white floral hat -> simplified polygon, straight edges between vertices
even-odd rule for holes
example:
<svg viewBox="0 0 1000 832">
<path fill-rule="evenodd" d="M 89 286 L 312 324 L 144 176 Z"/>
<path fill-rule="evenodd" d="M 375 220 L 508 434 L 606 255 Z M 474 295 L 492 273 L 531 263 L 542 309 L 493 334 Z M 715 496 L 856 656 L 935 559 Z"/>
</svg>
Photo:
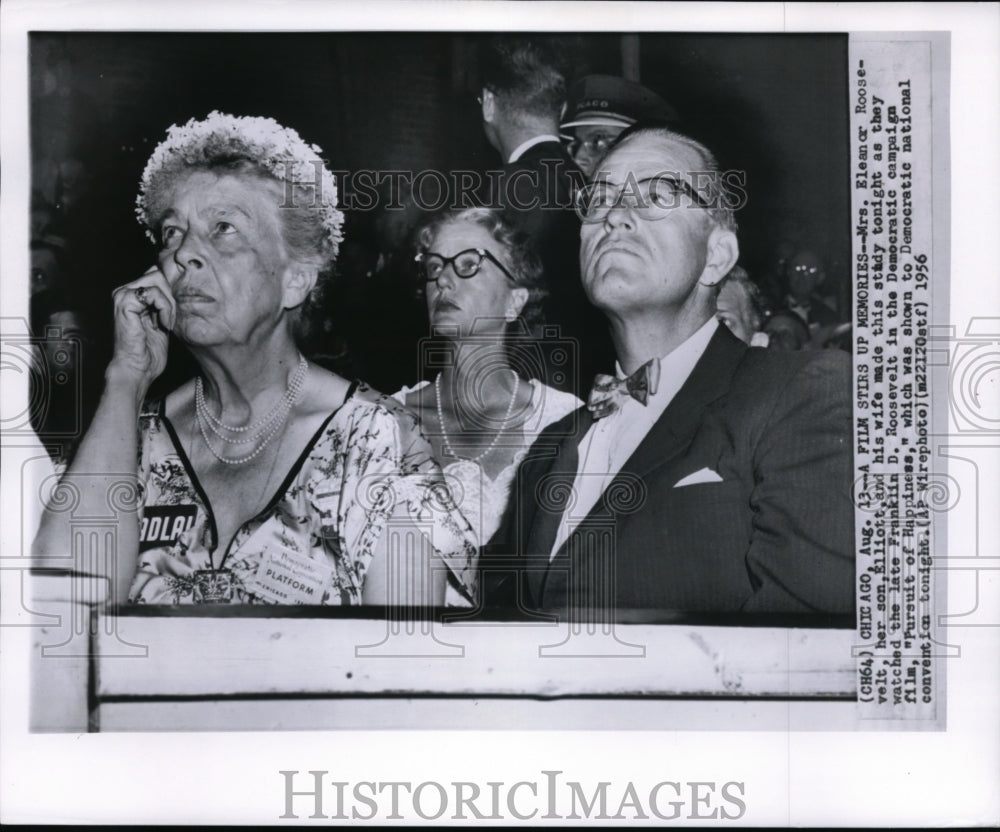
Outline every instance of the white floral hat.
<svg viewBox="0 0 1000 832">
<path fill-rule="evenodd" d="M 144 169 L 136 202 L 136 215 L 140 223 L 146 227 L 146 235 L 155 242 L 147 200 L 153 182 L 166 164 L 178 162 L 195 165 L 221 155 L 241 156 L 252 160 L 281 181 L 313 186 L 316 194 L 316 209 L 327 232 L 331 246 L 331 256 L 335 257 L 342 239 L 343 214 L 337 207 L 337 187 L 333 176 L 322 160 L 322 150 L 315 144 L 307 144 L 294 129 L 284 127 L 271 118 L 233 115 L 212 111 L 204 120 L 192 119 L 182 126 L 173 125 L 168 129 L 166 138 L 155 148 Z"/>
</svg>

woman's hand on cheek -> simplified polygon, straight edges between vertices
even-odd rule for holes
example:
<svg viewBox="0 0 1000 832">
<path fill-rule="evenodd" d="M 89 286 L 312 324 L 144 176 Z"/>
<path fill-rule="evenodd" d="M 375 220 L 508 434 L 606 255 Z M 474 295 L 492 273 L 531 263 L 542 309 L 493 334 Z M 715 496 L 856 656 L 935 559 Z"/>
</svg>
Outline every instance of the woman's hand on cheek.
<svg viewBox="0 0 1000 832">
<path fill-rule="evenodd" d="M 158 266 L 153 266 L 138 279 L 116 289 L 113 294 L 115 326 L 114 350 L 107 374 L 119 381 L 135 384 L 143 395 L 149 386 L 165 369 L 169 336 L 176 319 L 176 304 L 169 286 Z"/>
</svg>

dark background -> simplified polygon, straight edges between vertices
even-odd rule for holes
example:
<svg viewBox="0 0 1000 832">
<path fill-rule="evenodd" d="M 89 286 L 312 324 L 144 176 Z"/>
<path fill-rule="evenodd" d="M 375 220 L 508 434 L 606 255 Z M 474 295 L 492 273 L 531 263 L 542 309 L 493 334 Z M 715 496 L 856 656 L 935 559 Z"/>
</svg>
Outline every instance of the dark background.
<svg viewBox="0 0 1000 832">
<path fill-rule="evenodd" d="M 137 183 L 146 160 L 169 126 L 217 109 L 239 115 L 265 115 L 297 130 L 307 142 L 319 143 L 332 170 L 482 170 L 501 166 L 499 158 L 484 138 L 475 97 L 479 90 L 477 44 L 482 35 L 403 33 L 274 34 L 74 33 L 31 33 L 30 40 L 33 176 L 34 199 L 60 197 L 43 167 L 46 159 L 70 156 L 83 160 L 85 171 L 65 228 L 69 258 L 65 271 L 97 313 L 109 311 L 111 288 L 135 278 L 153 262 L 154 252 L 133 215 Z M 708 144 L 724 168 L 746 170 L 749 202 L 739 213 L 742 263 L 761 284 L 772 280 L 779 251 L 787 246 L 812 248 L 825 259 L 828 280 L 823 290 L 849 309 L 850 273 L 846 35 L 642 34 L 637 36 L 639 81 L 663 95 L 683 117 L 685 131 Z M 618 34 L 565 35 L 578 75 L 596 72 L 623 75 L 623 36 Z M 349 217 L 348 229 L 364 235 L 371 225 L 362 217 Z"/>
</svg>

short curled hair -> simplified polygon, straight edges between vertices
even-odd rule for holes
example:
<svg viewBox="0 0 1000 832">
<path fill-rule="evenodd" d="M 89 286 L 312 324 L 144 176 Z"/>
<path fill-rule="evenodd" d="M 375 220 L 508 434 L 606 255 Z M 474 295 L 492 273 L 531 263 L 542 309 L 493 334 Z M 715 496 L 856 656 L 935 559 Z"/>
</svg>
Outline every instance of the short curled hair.
<svg viewBox="0 0 1000 832">
<path fill-rule="evenodd" d="M 169 200 L 176 184 L 186 176 L 200 172 L 236 176 L 246 182 L 256 181 L 272 192 L 278 206 L 279 225 L 286 250 L 293 260 L 315 268 L 318 276 L 315 286 L 303 305 L 293 312 L 292 318 L 297 327 L 303 325 L 312 317 L 321 313 L 324 295 L 333 276 L 335 265 L 335 250 L 327 229 L 322 222 L 320 214 L 311 207 L 317 203 L 316 185 L 309 183 L 285 183 L 250 158 L 225 153 L 214 155 L 206 153 L 204 159 L 194 162 L 181 159 L 173 159 L 161 166 L 150 180 L 145 194 L 150 228 L 158 227 L 169 205 Z"/>
<path fill-rule="evenodd" d="M 136 203 L 136 216 L 153 241 L 176 184 L 183 177 L 195 172 L 233 175 L 259 183 L 270 191 L 276 201 L 282 237 L 287 251 L 294 260 L 316 270 L 318 277 L 311 297 L 291 315 L 297 337 L 301 336 L 300 325 L 319 309 L 324 288 L 331 275 L 342 236 L 343 214 L 337 207 L 337 188 L 335 180 L 322 159 L 322 150 L 317 145 L 306 143 L 294 129 L 281 125 L 272 118 L 259 116 L 236 116 L 215 110 L 202 119 L 193 118 L 183 125 L 171 125 L 165 137 L 154 149 L 141 176 Z"/>
<path fill-rule="evenodd" d="M 466 223 L 477 225 L 487 231 L 500 247 L 500 251 L 495 252 L 513 277 L 516 287 L 528 289 L 528 297 L 520 315 L 520 320 L 529 330 L 542 322 L 542 304 L 548 293 L 545 283 L 541 261 L 530 239 L 509 220 L 501 208 L 474 207 L 443 212 L 432 217 L 418 229 L 416 237 L 417 250 L 421 253 L 427 253 L 441 230 L 450 225 Z"/>
</svg>

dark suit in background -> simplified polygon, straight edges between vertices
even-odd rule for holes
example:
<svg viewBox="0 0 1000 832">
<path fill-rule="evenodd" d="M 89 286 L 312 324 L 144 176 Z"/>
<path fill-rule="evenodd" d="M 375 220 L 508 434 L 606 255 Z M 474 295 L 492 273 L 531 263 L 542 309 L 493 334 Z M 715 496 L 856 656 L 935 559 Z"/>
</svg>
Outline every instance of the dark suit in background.
<svg viewBox="0 0 1000 832">
<path fill-rule="evenodd" d="M 504 208 L 517 228 L 525 233 L 534 245 L 542 262 L 549 295 L 543 307 L 545 323 L 557 325 L 562 338 L 572 338 L 576 344 L 577 366 L 550 364 L 548 383 L 559 388 L 583 396 L 590 381 L 597 372 L 610 372 L 614 365 L 614 353 L 605 317 L 589 303 L 581 285 L 579 264 L 580 223 L 572 204 L 574 189 L 584 182 L 583 175 L 559 141 L 543 141 L 528 148 L 517 160 L 506 165 L 487 182 L 483 197 L 487 204 L 498 204 Z M 573 375 L 562 382 L 552 376 L 560 372 L 563 366 Z"/>
</svg>

